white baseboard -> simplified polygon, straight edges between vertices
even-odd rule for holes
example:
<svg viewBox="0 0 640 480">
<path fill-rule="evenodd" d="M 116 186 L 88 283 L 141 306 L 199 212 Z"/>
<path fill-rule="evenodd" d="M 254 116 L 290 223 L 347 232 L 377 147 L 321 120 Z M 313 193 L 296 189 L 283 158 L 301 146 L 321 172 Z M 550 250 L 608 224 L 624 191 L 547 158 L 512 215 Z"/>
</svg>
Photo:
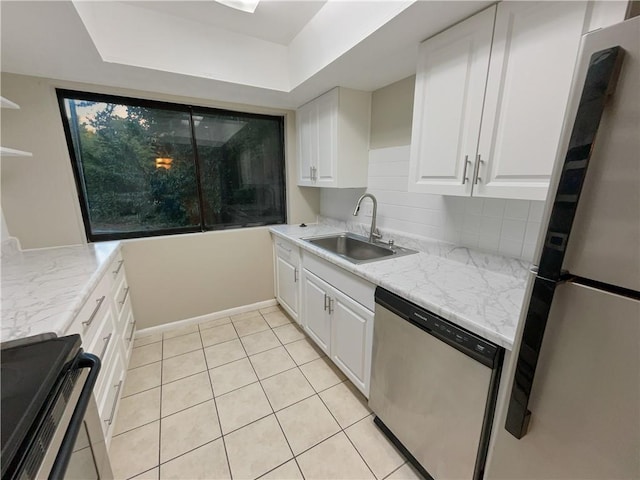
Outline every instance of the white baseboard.
<svg viewBox="0 0 640 480">
<path fill-rule="evenodd" d="M 259 309 L 262 309 L 277 305 L 276 298 L 264 301 L 220 311 L 176 321 L 165 324 L 138 330 L 136 332 L 135 338 L 141 337 L 164 332 L 176 328 L 188 326 L 235 315 Z"/>
</svg>

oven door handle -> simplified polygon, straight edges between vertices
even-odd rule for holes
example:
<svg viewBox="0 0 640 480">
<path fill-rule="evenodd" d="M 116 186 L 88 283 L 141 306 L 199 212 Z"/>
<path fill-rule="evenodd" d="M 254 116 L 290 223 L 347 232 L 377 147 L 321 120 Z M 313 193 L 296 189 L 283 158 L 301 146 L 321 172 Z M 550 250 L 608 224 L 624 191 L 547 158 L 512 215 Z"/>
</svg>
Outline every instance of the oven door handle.
<svg viewBox="0 0 640 480">
<path fill-rule="evenodd" d="M 88 406 L 101 368 L 101 362 L 98 357 L 90 353 L 82 352 L 78 358 L 78 369 L 89 368 L 89 373 L 81 392 L 75 409 L 71 417 L 70 422 L 49 475 L 50 480 L 55 480 L 64 478 L 72 452 Z"/>
</svg>

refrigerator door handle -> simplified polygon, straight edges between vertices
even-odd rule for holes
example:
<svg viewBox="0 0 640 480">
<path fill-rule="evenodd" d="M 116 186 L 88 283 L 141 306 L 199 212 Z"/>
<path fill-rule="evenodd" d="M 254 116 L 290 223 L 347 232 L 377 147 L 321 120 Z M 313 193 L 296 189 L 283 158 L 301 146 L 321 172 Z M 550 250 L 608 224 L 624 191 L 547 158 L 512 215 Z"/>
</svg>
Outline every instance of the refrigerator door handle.
<svg viewBox="0 0 640 480">
<path fill-rule="evenodd" d="M 528 407 L 545 330 L 555 290 L 558 284 L 570 279 L 571 275 L 561 270 L 571 229 L 577 209 L 589 162 L 606 102 L 615 90 L 621 67 L 624 51 L 619 45 L 591 54 L 587 71 L 561 172 L 560 180 L 555 195 L 539 266 L 534 282 L 522 336 L 507 413 L 505 429 L 519 440 L 527 433 L 531 412 Z"/>
</svg>

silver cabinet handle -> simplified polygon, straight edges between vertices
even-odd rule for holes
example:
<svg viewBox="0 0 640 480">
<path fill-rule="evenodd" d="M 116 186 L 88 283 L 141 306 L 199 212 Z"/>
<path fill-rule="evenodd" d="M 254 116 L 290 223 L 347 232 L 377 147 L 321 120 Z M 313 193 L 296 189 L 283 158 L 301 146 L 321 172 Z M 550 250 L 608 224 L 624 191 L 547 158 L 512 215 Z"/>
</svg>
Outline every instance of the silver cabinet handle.
<svg viewBox="0 0 640 480">
<path fill-rule="evenodd" d="M 132 325 L 131 332 L 130 336 L 126 340 L 130 343 L 133 339 L 135 330 L 136 322 L 135 320 L 129 323 Z"/>
<path fill-rule="evenodd" d="M 113 335 L 113 333 L 111 333 L 106 337 L 104 337 L 104 343 L 102 351 L 99 357 L 101 360 L 103 359 L 106 352 L 111 339 Z"/>
<path fill-rule="evenodd" d="M 328 311 L 330 315 L 332 314 L 334 310 L 333 305 L 334 300 L 330 297 L 329 296 L 329 300 Z"/>
<path fill-rule="evenodd" d="M 119 384 L 113 387 L 117 389 L 116 393 L 112 407 L 109 419 L 105 420 L 104 421 L 110 426 L 113 422 L 114 417 L 117 404 L 121 389 L 122 388 L 123 380 L 119 380 Z"/>
<path fill-rule="evenodd" d="M 465 155 L 464 164 L 464 169 L 463 174 L 462 185 L 463 185 L 468 181 L 467 174 L 467 170 L 469 163 L 471 163 L 468 159 L 468 155 Z"/>
<path fill-rule="evenodd" d="M 326 293 L 324 295 L 324 310 L 326 311 L 328 308 L 328 300 L 327 302 L 328 298 L 330 302 L 330 299 Z"/>
<path fill-rule="evenodd" d="M 477 154 L 477 159 L 475 171 L 475 184 L 477 184 L 481 181 L 482 181 L 481 177 L 479 176 L 480 172 L 480 164 L 485 162 L 481 159 L 481 154 Z"/>
<path fill-rule="evenodd" d="M 311 180 L 316 181 L 317 179 L 317 167 L 313 166 L 311 166 Z"/>
<path fill-rule="evenodd" d="M 96 299 L 97 304 L 88 320 L 87 320 L 81 323 L 86 327 L 84 328 L 86 328 L 90 326 L 93 321 L 106 297 L 106 296 L 103 295 L 102 297 L 97 300 Z"/>
<path fill-rule="evenodd" d="M 118 267 L 112 272 L 114 276 L 118 276 L 117 275 L 120 271 L 123 265 L 124 261 L 125 260 L 120 260 L 118 263 Z"/>
<path fill-rule="evenodd" d="M 310 180 L 313 181 L 313 168 L 314 167 L 310 166 Z"/>
<path fill-rule="evenodd" d="M 294 268 L 294 283 L 297 283 L 298 279 L 298 269 L 296 268 Z"/>
<path fill-rule="evenodd" d="M 125 302 L 129 293 L 130 288 L 128 285 L 125 290 L 125 291 L 124 295 L 122 299 L 119 303 L 119 304 L 124 305 Z"/>
</svg>

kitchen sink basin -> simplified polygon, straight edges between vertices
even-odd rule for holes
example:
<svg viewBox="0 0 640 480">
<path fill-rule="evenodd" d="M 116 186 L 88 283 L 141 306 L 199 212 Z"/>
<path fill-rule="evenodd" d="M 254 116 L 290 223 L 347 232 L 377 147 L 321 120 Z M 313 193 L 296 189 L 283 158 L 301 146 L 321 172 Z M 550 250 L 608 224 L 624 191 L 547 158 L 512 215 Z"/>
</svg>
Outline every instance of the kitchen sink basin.
<svg viewBox="0 0 640 480">
<path fill-rule="evenodd" d="M 417 251 L 404 248 L 393 245 L 378 243 L 372 243 L 365 237 L 349 233 L 342 233 L 331 235 L 308 238 L 302 239 L 308 242 L 354 263 L 365 263 L 417 253 Z"/>
</svg>

